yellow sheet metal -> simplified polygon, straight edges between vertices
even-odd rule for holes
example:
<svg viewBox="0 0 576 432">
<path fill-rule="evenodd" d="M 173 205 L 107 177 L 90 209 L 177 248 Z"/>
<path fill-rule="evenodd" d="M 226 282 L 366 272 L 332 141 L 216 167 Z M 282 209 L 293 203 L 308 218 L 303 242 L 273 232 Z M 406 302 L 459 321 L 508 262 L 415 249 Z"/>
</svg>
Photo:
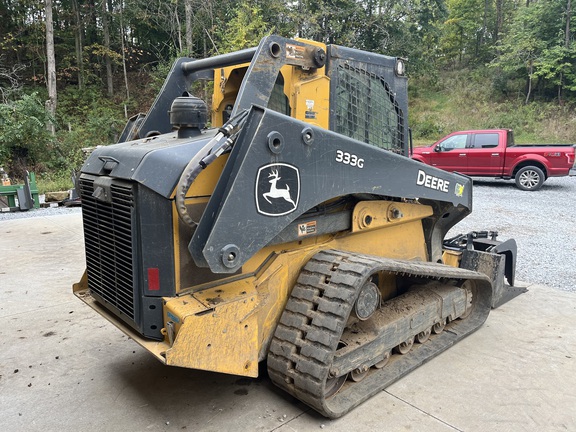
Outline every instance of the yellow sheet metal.
<svg viewBox="0 0 576 432">
<path fill-rule="evenodd" d="M 257 298 L 253 295 L 245 295 L 231 302 L 220 304 L 199 314 L 186 316 L 178 331 L 173 345 L 166 353 L 166 364 L 253 377 L 258 376 L 258 330 L 257 315 L 253 313 L 257 306 Z M 206 299 L 212 301 L 214 298 Z"/>
</svg>

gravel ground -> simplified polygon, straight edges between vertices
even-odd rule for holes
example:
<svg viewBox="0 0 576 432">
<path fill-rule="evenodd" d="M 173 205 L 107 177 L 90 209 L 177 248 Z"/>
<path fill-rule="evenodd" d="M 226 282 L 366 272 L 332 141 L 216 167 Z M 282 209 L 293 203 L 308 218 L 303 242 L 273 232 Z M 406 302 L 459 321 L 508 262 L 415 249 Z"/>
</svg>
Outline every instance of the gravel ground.
<svg viewBox="0 0 576 432">
<path fill-rule="evenodd" d="M 540 190 L 535 192 L 527 192 L 517 189 L 512 181 L 506 181 L 474 178 L 473 212 L 452 230 L 449 235 L 472 231 L 491 230 L 499 232 L 499 240 L 514 238 L 518 245 L 518 253 L 516 271 L 516 277 L 519 281 L 542 284 L 562 290 L 576 292 L 576 177 L 571 177 L 549 178 Z"/>
<path fill-rule="evenodd" d="M 511 181 L 505 181 L 482 179 L 474 179 L 474 197 L 473 212 L 450 232 L 449 236 L 470 231 L 494 230 L 498 231 L 500 240 L 515 238 L 518 244 L 517 279 L 524 282 L 543 284 L 560 290 L 576 292 L 576 178 L 572 177 L 549 178 L 539 192 L 527 192 L 517 189 Z M 0 221 L 19 218 L 52 216 L 61 214 L 80 213 L 80 207 L 35 209 L 26 212 L 0 213 Z"/>
<path fill-rule="evenodd" d="M 61 215 L 66 214 L 81 213 L 80 206 L 70 207 L 59 206 L 59 207 L 44 208 L 36 209 L 32 209 L 27 211 L 7 212 L 0 212 L 0 221 L 7 220 L 27 218 L 34 217 L 44 217 Z"/>
</svg>

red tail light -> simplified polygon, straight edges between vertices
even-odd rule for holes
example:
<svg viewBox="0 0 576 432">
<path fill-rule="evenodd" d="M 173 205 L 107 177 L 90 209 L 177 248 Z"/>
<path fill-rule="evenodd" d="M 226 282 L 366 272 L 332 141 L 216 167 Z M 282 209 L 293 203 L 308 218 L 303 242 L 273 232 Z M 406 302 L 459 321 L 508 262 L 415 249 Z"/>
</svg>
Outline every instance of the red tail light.
<svg viewBox="0 0 576 432">
<path fill-rule="evenodd" d="M 148 290 L 151 291 L 158 291 L 160 288 L 159 273 L 159 269 L 157 268 L 148 268 Z"/>
</svg>

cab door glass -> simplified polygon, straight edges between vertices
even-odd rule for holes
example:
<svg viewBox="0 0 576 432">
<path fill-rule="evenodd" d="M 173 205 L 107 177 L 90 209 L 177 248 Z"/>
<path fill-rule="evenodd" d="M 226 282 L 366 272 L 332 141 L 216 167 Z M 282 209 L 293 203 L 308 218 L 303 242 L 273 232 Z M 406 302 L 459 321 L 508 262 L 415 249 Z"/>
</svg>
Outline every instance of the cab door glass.
<svg viewBox="0 0 576 432">
<path fill-rule="evenodd" d="M 467 133 L 462 135 L 455 135 L 448 138 L 441 142 L 437 147 L 437 151 L 448 151 L 456 149 L 462 149 L 466 148 L 468 137 Z"/>
<path fill-rule="evenodd" d="M 499 142 L 499 134 L 495 133 L 487 133 L 485 134 L 476 134 L 474 142 L 474 148 L 493 148 L 498 146 Z"/>
</svg>

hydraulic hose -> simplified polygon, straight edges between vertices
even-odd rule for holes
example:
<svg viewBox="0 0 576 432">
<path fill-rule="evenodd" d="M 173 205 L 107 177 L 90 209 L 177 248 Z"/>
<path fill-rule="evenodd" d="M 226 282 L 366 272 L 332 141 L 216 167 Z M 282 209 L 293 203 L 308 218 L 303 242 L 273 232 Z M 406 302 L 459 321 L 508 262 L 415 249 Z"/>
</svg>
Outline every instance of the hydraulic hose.
<svg viewBox="0 0 576 432">
<path fill-rule="evenodd" d="M 193 229 L 199 224 L 192 219 L 185 204 L 185 198 L 192 184 L 199 174 L 204 169 L 218 157 L 225 152 L 230 150 L 248 114 L 248 110 L 243 110 L 227 122 L 220 128 L 218 133 L 191 159 L 183 171 L 176 188 L 175 198 L 177 211 L 181 220 Z"/>
</svg>

